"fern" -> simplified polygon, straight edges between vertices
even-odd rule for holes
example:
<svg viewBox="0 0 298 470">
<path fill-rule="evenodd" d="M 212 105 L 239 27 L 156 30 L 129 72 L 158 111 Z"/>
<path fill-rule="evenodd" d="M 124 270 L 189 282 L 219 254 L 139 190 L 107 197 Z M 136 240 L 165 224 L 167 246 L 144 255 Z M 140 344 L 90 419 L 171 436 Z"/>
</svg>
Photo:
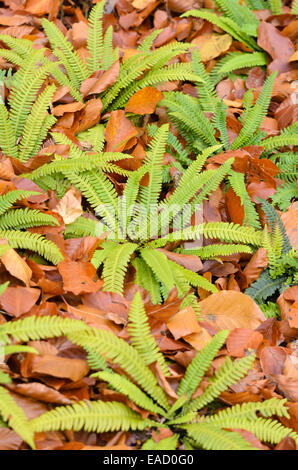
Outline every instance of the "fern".
<svg viewBox="0 0 298 470">
<path fill-rule="evenodd" d="M 222 79 L 229 74 L 235 70 L 242 69 L 249 67 L 263 66 L 267 64 L 267 59 L 265 54 L 261 52 L 247 53 L 240 53 L 234 52 L 228 54 L 222 59 L 218 61 L 216 65 L 212 70 L 210 74 L 210 78 L 214 84 L 218 83 Z"/>
<path fill-rule="evenodd" d="M 111 291 L 116 293 L 123 294 L 123 286 L 125 273 L 131 256 L 136 249 L 138 245 L 133 243 L 127 243 L 120 245 L 116 245 L 108 254 L 104 262 L 103 274 L 104 280 L 104 291 Z"/>
<path fill-rule="evenodd" d="M 264 270 L 260 276 L 249 288 L 245 290 L 245 294 L 249 295 L 251 297 L 258 303 L 262 303 L 269 297 L 273 295 L 276 291 L 281 289 L 282 285 L 285 280 L 285 277 L 280 277 L 273 280 L 270 276 L 268 270 Z"/>
<path fill-rule="evenodd" d="M 132 345 L 134 346 L 147 365 L 151 364 L 156 361 L 160 364 L 161 369 L 166 376 L 169 375 L 169 371 L 162 355 L 159 351 L 155 339 L 151 335 L 148 320 L 139 291 L 135 296 L 131 304 L 128 316 L 128 326 L 127 328 L 130 335 Z"/>
<path fill-rule="evenodd" d="M 59 225 L 58 220 L 54 217 L 45 213 L 41 213 L 40 211 L 26 208 L 24 209 L 11 210 L 4 214 L 0 216 L 0 222 L 1 230 L 6 230 L 11 229 L 18 230 L 28 228 L 28 227 L 47 226 L 47 225 L 52 226 Z"/>
<path fill-rule="evenodd" d="M 34 450 L 35 448 L 34 440 L 33 438 L 34 434 L 29 425 L 29 421 L 24 412 L 16 403 L 8 391 L 4 388 L 0 386 L 0 413 L 5 421 L 7 421 L 10 427 L 23 438 L 23 440 L 29 444 Z"/>
<path fill-rule="evenodd" d="M 122 431 L 133 430 L 141 430 L 155 423 L 149 420 L 143 419 L 140 415 L 121 403 L 115 402 L 103 402 L 98 400 L 91 402 L 82 401 L 75 404 L 62 407 L 58 407 L 35 418 L 30 421 L 30 429 L 35 432 L 63 430 L 71 429 L 75 431 L 84 430 L 97 433 L 122 430 Z"/>
</svg>

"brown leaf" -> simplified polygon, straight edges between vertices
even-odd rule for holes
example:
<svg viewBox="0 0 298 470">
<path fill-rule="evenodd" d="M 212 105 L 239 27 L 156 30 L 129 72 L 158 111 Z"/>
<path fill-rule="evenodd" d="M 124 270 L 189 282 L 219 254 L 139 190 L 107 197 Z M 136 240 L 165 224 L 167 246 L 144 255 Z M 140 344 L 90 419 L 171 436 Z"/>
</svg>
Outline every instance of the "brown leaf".
<svg viewBox="0 0 298 470">
<path fill-rule="evenodd" d="M 121 152 L 128 147 L 129 141 L 138 134 L 138 130 L 136 129 L 128 118 L 127 119 L 123 110 L 111 111 L 111 116 L 106 127 L 105 131 L 105 135 L 107 143 L 106 150 L 107 152 L 116 151 Z"/>
<path fill-rule="evenodd" d="M 225 329 L 231 330 L 235 328 L 249 328 L 254 329 L 258 327 L 265 317 L 258 305 L 254 302 L 252 298 L 245 294 L 235 291 L 222 291 L 211 295 L 199 303 L 201 311 L 201 315 L 204 319 L 218 330 Z"/>
<path fill-rule="evenodd" d="M 81 113 L 80 112 L 79 125 L 77 129 L 76 128 L 76 133 L 82 132 L 88 129 L 93 126 L 99 121 L 101 113 L 102 105 L 102 101 L 98 98 L 96 99 L 92 99 L 88 101 L 85 107 Z"/>
<path fill-rule="evenodd" d="M 1 261 L 9 273 L 18 279 L 22 280 L 26 286 L 29 287 L 29 282 L 32 276 L 32 272 L 29 266 L 24 260 L 15 250 L 11 248 L 4 253 L 1 258 Z"/>
<path fill-rule="evenodd" d="M 257 331 L 247 328 L 235 328 L 230 334 L 227 339 L 226 344 L 228 352 L 231 356 L 238 357 L 244 357 L 246 352 L 250 349 L 256 350 L 261 344 L 263 340 L 262 334 Z"/>
<path fill-rule="evenodd" d="M 58 265 L 58 269 L 63 279 L 64 290 L 72 292 L 76 295 L 83 293 L 97 292 L 102 286 L 103 282 L 95 279 L 96 277 L 96 269 L 91 263 L 87 262 L 79 261 L 80 262 L 72 261 L 61 261 Z"/>
<path fill-rule="evenodd" d="M 18 450 L 22 442 L 22 438 L 15 432 L 9 429 L 4 427 L 0 427 L 0 450 Z"/>
<path fill-rule="evenodd" d="M 296 450 L 296 444 L 294 439 L 289 436 L 285 436 L 275 447 L 274 450 Z"/>
<path fill-rule="evenodd" d="M 71 103 L 60 105 L 57 106 L 52 108 L 52 114 L 55 116 L 61 116 L 66 113 L 72 113 L 80 110 L 84 108 L 85 106 L 85 104 L 81 102 L 74 102 L 72 103 Z"/>
<path fill-rule="evenodd" d="M 144 88 L 143 88 L 134 94 L 129 100 L 125 107 L 125 111 L 143 115 L 146 114 L 150 114 L 154 113 L 157 103 L 163 98 L 163 94 L 155 88 L 149 86 Z"/>
<path fill-rule="evenodd" d="M 35 382 L 25 383 L 9 385 L 8 388 L 22 395 L 38 400 L 48 403 L 64 404 L 65 405 L 73 403 L 61 393 L 41 383 Z"/>
<path fill-rule="evenodd" d="M 261 351 L 260 356 L 260 363 L 263 370 L 266 375 L 281 374 L 283 370 L 284 365 L 287 355 L 285 348 L 280 347 L 276 346 L 266 347 Z"/>
<path fill-rule="evenodd" d="M 294 248 L 298 249 L 298 202 L 294 202 L 289 208 L 286 212 L 281 215 L 282 222 L 284 223 L 290 242 Z"/>
<path fill-rule="evenodd" d="M 68 190 L 53 210 L 55 212 L 61 215 L 65 224 L 69 224 L 75 221 L 83 212 L 81 204 L 81 194 L 72 187 L 72 188 Z"/>
<path fill-rule="evenodd" d="M 198 333 L 202 330 L 198 322 L 194 309 L 190 306 L 181 310 L 177 313 L 166 323 L 168 328 L 172 334 L 175 339 L 178 339 L 187 335 L 194 333 Z"/>
<path fill-rule="evenodd" d="M 258 45 L 267 52 L 269 53 L 274 60 L 268 67 L 269 73 L 271 73 L 275 70 L 279 70 L 279 72 L 285 72 L 290 70 L 288 64 L 289 58 L 295 53 L 295 48 L 291 40 L 282 34 L 271 24 L 261 20 L 258 30 Z"/>
<path fill-rule="evenodd" d="M 298 328 L 298 301 L 295 301 L 293 305 L 291 307 L 289 312 L 287 316 L 288 321 L 291 328 Z"/>
<path fill-rule="evenodd" d="M 49 355 L 45 355 L 33 364 L 32 368 L 32 372 L 36 374 L 49 375 L 54 377 L 65 378 L 69 379 L 73 381 L 77 381 L 81 379 L 88 373 L 89 369 L 88 365 L 86 360 L 80 359 L 72 359 L 56 356 Z"/>
<path fill-rule="evenodd" d="M 89 78 L 83 81 L 80 90 L 83 96 L 87 96 L 91 94 L 98 94 L 104 91 L 111 86 L 117 81 L 119 74 L 120 69 L 120 65 L 119 61 L 117 61 L 98 78 L 94 77 L 95 78 Z"/>
<path fill-rule="evenodd" d="M 221 35 L 213 35 L 204 42 L 199 49 L 201 59 L 203 62 L 207 62 L 212 59 L 217 57 L 229 49 L 232 43 L 232 39 L 230 35 L 226 34 Z"/>
<path fill-rule="evenodd" d="M 17 287 L 8 287 L 5 291 L 0 297 L 0 302 L 4 310 L 13 316 L 17 317 L 27 312 L 34 306 L 38 299 L 40 295 L 40 290 L 35 288 L 23 287 L 19 286 Z"/>
<path fill-rule="evenodd" d="M 244 275 L 247 282 L 247 286 L 248 286 L 253 282 L 258 279 L 261 274 L 268 264 L 267 251 L 263 248 L 259 248 L 250 260 L 243 271 L 243 275 Z"/>
<path fill-rule="evenodd" d="M 180 254 L 163 249 L 158 249 L 158 251 L 160 251 L 166 255 L 168 259 L 169 259 L 186 268 L 194 272 L 196 272 L 200 271 L 203 267 L 203 265 L 199 257 L 195 255 Z"/>
<path fill-rule="evenodd" d="M 52 7 L 53 9 L 53 4 L 59 5 L 60 0 L 30 0 L 26 1 L 26 11 L 34 15 L 40 16 L 48 14 L 51 9 Z"/>
</svg>

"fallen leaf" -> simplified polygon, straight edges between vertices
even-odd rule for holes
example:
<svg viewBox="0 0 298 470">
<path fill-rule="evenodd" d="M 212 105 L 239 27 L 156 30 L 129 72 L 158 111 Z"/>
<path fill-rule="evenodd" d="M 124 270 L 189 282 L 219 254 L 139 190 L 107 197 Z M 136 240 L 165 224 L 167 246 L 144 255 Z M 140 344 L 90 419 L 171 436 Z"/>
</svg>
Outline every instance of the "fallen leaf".
<svg viewBox="0 0 298 470">
<path fill-rule="evenodd" d="M 106 127 L 105 132 L 105 137 L 107 142 L 106 151 L 108 152 L 115 151 L 122 152 L 126 148 L 129 141 L 138 134 L 138 131 L 128 118 L 125 116 L 125 112 L 123 110 L 111 111 L 111 116 Z"/>
<path fill-rule="evenodd" d="M 247 282 L 247 286 L 248 286 L 253 282 L 258 279 L 261 274 L 268 264 L 267 251 L 263 248 L 259 248 L 255 253 L 247 264 L 243 271 L 243 275 L 244 275 Z"/>
<path fill-rule="evenodd" d="M 201 317 L 209 323 L 217 328 L 217 330 L 226 329 L 231 330 L 235 328 L 248 328 L 255 329 L 266 319 L 258 305 L 254 302 L 252 298 L 245 294 L 235 291 L 222 291 L 211 295 L 199 302 L 201 313 Z"/>
<path fill-rule="evenodd" d="M 263 335 L 257 331 L 247 328 L 235 328 L 229 335 L 227 339 L 226 344 L 229 355 L 236 357 L 244 357 L 246 352 L 250 349 L 252 349 L 256 351 L 263 341 Z"/>
<path fill-rule="evenodd" d="M 65 224 L 69 224 L 75 221 L 83 212 L 81 204 L 81 194 L 72 187 L 72 188 L 68 190 L 53 210 L 53 212 L 56 212 L 61 215 Z"/>
<path fill-rule="evenodd" d="M 17 287 L 7 287 L 4 293 L 0 297 L 0 302 L 4 310 L 8 313 L 15 317 L 18 317 L 23 314 L 27 312 L 34 306 L 38 299 L 40 295 L 40 290 L 35 288 L 23 287 L 19 286 Z"/>
<path fill-rule="evenodd" d="M 178 339 L 187 335 L 194 333 L 198 333 L 202 330 L 198 322 L 194 309 L 190 306 L 179 311 L 166 323 L 167 327 L 173 335 L 174 339 Z"/>
<path fill-rule="evenodd" d="M 24 283 L 28 288 L 30 280 L 32 276 L 32 272 L 30 268 L 23 258 L 17 253 L 14 249 L 10 248 L 1 256 L 1 261 L 7 270 L 11 275 L 24 282 Z"/>
<path fill-rule="evenodd" d="M 58 265 L 58 269 L 63 279 L 64 290 L 72 292 L 76 295 L 84 293 L 96 292 L 103 286 L 103 282 L 95 279 L 97 275 L 95 267 L 91 263 L 80 261 L 79 262 L 73 261 L 61 261 Z"/>
<path fill-rule="evenodd" d="M 221 35 L 213 35 L 203 43 L 199 49 L 201 59 L 203 62 L 207 62 L 212 59 L 217 57 L 229 49 L 232 43 L 232 39 L 230 35 L 226 34 Z"/>
<path fill-rule="evenodd" d="M 80 110 L 84 108 L 85 106 L 85 104 L 81 102 L 74 102 L 72 103 L 71 103 L 60 105 L 57 106 L 52 108 L 52 114 L 55 116 L 61 116 L 66 113 L 72 113 Z"/>
<path fill-rule="evenodd" d="M 73 381 L 77 381 L 81 379 L 88 373 L 89 369 L 87 361 L 80 359 L 71 359 L 63 357 L 49 355 L 45 355 L 34 363 L 32 367 L 32 373 L 38 374 L 49 375 L 54 377 L 65 378 L 69 379 Z"/>
<path fill-rule="evenodd" d="M 163 98 L 163 94 L 155 88 L 149 86 L 144 88 L 132 95 L 125 107 L 125 111 L 143 115 L 146 114 L 150 114 L 154 113 L 157 103 Z"/>
<path fill-rule="evenodd" d="M 260 363 L 263 370 L 266 375 L 273 375 L 282 373 L 287 356 L 287 354 L 284 348 L 277 346 L 266 347 L 261 351 L 260 356 Z"/>
</svg>

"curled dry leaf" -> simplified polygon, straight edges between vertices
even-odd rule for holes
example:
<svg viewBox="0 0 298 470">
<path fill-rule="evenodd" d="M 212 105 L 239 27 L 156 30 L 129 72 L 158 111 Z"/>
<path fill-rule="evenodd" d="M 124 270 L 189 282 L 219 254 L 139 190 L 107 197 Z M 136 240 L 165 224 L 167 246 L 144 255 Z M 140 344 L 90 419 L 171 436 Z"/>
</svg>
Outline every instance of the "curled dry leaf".
<svg viewBox="0 0 298 470">
<path fill-rule="evenodd" d="M 258 279 L 261 274 L 268 264 L 267 251 L 263 248 L 259 248 L 255 253 L 247 264 L 244 270 L 243 269 L 243 274 L 247 282 L 247 286 L 248 286 L 253 282 Z"/>
<path fill-rule="evenodd" d="M 116 151 L 120 152 L 124 150 L 131 139 L 137 135 L 138 131 L 128 118 L 125 116 L 125 112 L 123 110 L 111 111 L 111 116 L 106 127 L 105 132 L 106 141 L 107 141 L 106 151 Z"/>
<path fill-rule="evenodd" d="M 11 275 L 24 282 L 24 283 L 29 288 L 29 283 L 32 276 L 32 272 L 30 268 L 23 258 L 17 253 L 14 249 L 10 248 L 1 256 L 1 261 L 7 270 Z"/>
<path fill-rule="evenodd" d="M 69 379 L 73 381 L 77 381 L 81 379 L 88 373 L 89 369 L 88 365 L 86 361 L 82 359 L 71 359 L 63 357 L 49 355 L 45 355 L 34 362 L 32 366 L 32 373 L 37 374 L 53 376 L 54 377 L 65 378 Z"/>
</svg>

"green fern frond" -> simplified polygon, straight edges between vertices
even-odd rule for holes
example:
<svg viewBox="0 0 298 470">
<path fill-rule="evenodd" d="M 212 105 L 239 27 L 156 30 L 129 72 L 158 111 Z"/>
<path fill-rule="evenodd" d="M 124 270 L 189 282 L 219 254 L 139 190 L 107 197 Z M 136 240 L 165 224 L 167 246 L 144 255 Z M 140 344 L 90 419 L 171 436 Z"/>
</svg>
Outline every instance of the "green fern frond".
<svg viewBox="0 0 298 470">
<path fill-rule="evenodd" d="M 291 251 L 292 247 L 286 231 L 286 229 L 279 215 L 274 208 L 268 201 L 258 198 L 262 206 L 262 208 L 266 216 L 266 218 L 272 232 L 275 230 L 275 226 L 278 225 L 279 228 L 282 235 L 283 243 L 282 252 L 285 253 Z"/>
<path fill-rule="evenodd" d="M 9 426 L 18 434 L 22 437 L 22 439 L 30 445 L 35 450 L 34 435 L 32 429 L 30 428 L 29 421 L 22 408 L 20 408 L 10 394 L 4 387 L 0 387 L 0 413 L 5 421 L 7 421 Z"/>
<path fill-rule="evenodd" d="M 282 13 L 282 1 L 280 0 L 268 0 L 268 1 L 270 8 L 270 9 L 274 15 L 278 15 Z"/>
<path fill-rule="evenodd" d="M 147 247 L 140 250 L 141 256 L 146 263 L 152 270 L 155 276 L 165 285 L 167 289 L 171 290 L 174 286 L 174 280 L 172 272 L 170 266 L 169 261 L 165 254 L 156 250 L 155 250 L 150 247 Z"/>
<path fill-rule="evenodd" d="M 160 284 L 154 275 L 151 269 L 143 259 L 139 257 L 132 260 L 132 264 L 136 271 L 136 275 L 135 278 L 134 283 L 145 289 L 149 292 L 152 304 L 157 304 L 161 303 L 161 299 Z"/>
<path fill-rule="evenodd" d="M 73 48 L 70 42 L 66 39 L 64 35 L 54 23 L 49 21 L 46 18 L 42 18 L 42 24 L 43 28 L 50 42 L 53 49 L 54 55 L 56 49 L 61 51 L 65 57 L 69 66 L 72 71 L 72 76 L 75 77 L 75 82 L 77 85 L 77 87 L 79 90 L 81 82 L 89 76 L 89 72 L 87 67 L 81 59 L 77 52 Z"/>
<path fill-rule="evenodd" d="M 274 279 L 271 278 L 267 269 L 261 275 L 249 288 L 245 290 L 245 294 L 251 297 L 258 303 L 263 303 L 266 299 L 274 294 L 278 290 L 282 288 L 283 281 L 285 281 L 285 277 L 281 278 L 281 277 Z"/>
<path fill-rule="evenodd" d="M 177 393 L 179 396 L 187 394 L 190 398 L 192 396 L 202 379 L 205 373 L 208 369 L 212 361 L 220 349 L 223 345 L 229 333 L 230 332 L 226 330 L 222 330 L 214 336 L 204 348 L 200 350 L 191 362 L 187 368 L 185 374 L 180 383 Z"/>
<path fill-rule="evenodd" d="M 237 0 L 215 0 L 215 4 L 225 13 L 227 17 L 232 19 L 239 27 L 244 29 L 244 26 L 249 25 L 254 25 L 256 29 L 259 23 L 259 21 L 251 10 L 247 7 L 245 3 L 239 4 Z"/>
<path fill-rule="evenodd" d="M 162 354 L 160 352 L 157 344 L 151 333 L 147 315 L 144 308 L 140 292 L 137 292 L 132 300 L 128 316 L 128 324 L 127 329 L 129 333 L 132 344 L 144 360 L 147 365 L 154 363 L 156 361 L 158 362 L 165 376 L 171 375 Z"/>
<path fill-rule="evenodd" d="M 210 74 L 210 78 L 214 84 L 218 83 L 219 81 L 232 72 L 239 69 L 264 66 L 267 64 L 267 58 L 265 54 L 261 52 L 243 53 L 234 52 L 228 54 L 222 59 L 218 61 L 216 65 L 212 70 Z"/>
<path fill-rule="evenodd" d="M 56 90 L 56 85 L 48 85 L 39 96 L 37 100 L 34 104 L 24 126 L 22 137 L 19 147 L 19 153 L 18 157 L 22 162 L 26 162 L 30 157 L 35 155 L 38 151 L 49 130 L 49 125 L 53 125 L 56 121 L 55 117 L 51 115 L 51 120 L 47 120 L 47 125 L 45 125 L 45 117 L 50 117 L 47 112 L 53 96 Z"/>
<path fill-rule="evenodd" d="M 9 118 L 8 112 L 4 103 L 0 101 L 0 146 L 3 152 L 6 156 L 10 156 L 14 158 L 18 158 L 18 149 L 16 145 L 16 137 L 14 129 L 12 124 Z"/>
<path fill-rule="evenodd" d="M 158 386 L 156 377 L 146 365 L 142 358 L 134 348 L 128 344 L 123 339 L 119 338 L 109 331 L 98 329 L 91 329 L 88 331 L 68 334 L 68 336 L 71 341 L 83 347 L 87 346 L 89 352 L 92 349 L 99 351 L 100 354 L 109 361 L 119 364 L 122 369 L 145 391 L 161 406 L 166 409 L 169 407 L 167 399 L 162 389 Z"/>
<path fill-rule="evenodd" d="M 297 146 L 298 144 L 298 135 L 294 135 L 288 134 L 290 135 L 285 134 L 287 135 L 281 135 L 267 138 L 262 141 L 262 146 L 266 151 L 270 151 L 279 148 L 290 146 Z"/>
<path fill-rule="evenodd" d="M 106 382 L 116 391 L 125 395 L 140 407 L 158 415 L 165 416 L 166 412 L 162 408 L 158 406 L 139 388 L 126 378 L 112 372 L 106 371 L 93 373 L 92 376 L 98 379 Z"/>
<path fill-rule="evenodd" d="M 251 367 L 255 359 L 255 354 L 252 353 L 247 356 L 233 362 L 228 356 L 225 361 L 210 381 L 210 383 L 202 395 L 195 399 L 185 406 L 185 413 L 190 413 L 200 409 L 218 396 L 230 386 L 238 382 L 242 378 L 243 378 Z"/>
<path fill-rule="evenodd" d="M 231 244 L 214 244 L 192 249 L 188 248 L 179 250 L 179 253 L 185 254 L 196 255 L 202 259 L 210 259 L 219 257 L 224 256 L 229 256 L 233 254 L 240 253 L 252 253 L 252 249 L 247 245 Z"/>
<path fill-rule="evenodd" d="M 291 13 L 295 15 L 298 15 L 298 0 L 293 0 L 291 9 Z"/>
<path fill-rule="evenodd" d="M 72 237 L 76 237 L 78 238 L 86 236 L 99 237 L 108 230 L 102 223 L 98 221 L 93 219 L 87 218 L 80 216 L 75 221 L 70 224 L 66 225 L 66 228 L 64 232 L 64 235 L 69 238 Z"/>
<path fill-rule="evenodd" d="M 0 224 L 1 230 L 7 230 L 11 229 L 18 230 L 24 229 L 29 227 L 46 226 L 58 226 L 59 224 L 58 220 L 54 217 L 48 214 L 40 212 L 39 210 L 25 208 L 21 209 L 11 210 L 4 214 L 0 216 Z"/>
<path fill-rule="evenodd" d="M 24 249 L 37 252 L 39 254 L 49 261 L 55 264 L 63 260 L 63 256 L 58 247 L 53 242 L 38 234 L 27 232 L 20 231 L 16 230 L 0 230 L 0 238 L 6 238 L 12 248 Z"/>
<path fill-rule="evenodd" d="M 5 194 L 0 196 L 0 216 L 2 216 L 6 211 L 12 207 L 14 203 L 18 201 L 29 197 L 32 196 L 38 195 L 39 193 L 35 191 L 19 190 L 12 190 Z"/>
<path fill-rule="evenodd" d="M 133 253 L 137 249 L 138 245 L 134 243 L 128 243 L 117 245 L 108 253 L 104 262 L 103 274 L 104 282 L 104 286 L 103 290 L 112 292 L 117 293 L 123 295 L 124 279 L 128 264 Z"/>
<path fill-rule="evenodd" d="M 83 401 L 77 403 L 73 405 L 61 406 L 49 411 L 30 421 L 30 429 L 34 432 L 39 432 L 63 430 L 68 430 L 78 431 L 82 429 L 86 431 L 100 433 L 113 431 L 142 430 L 149 426 L 157 426 L 155 422 L 143 418 L 124 404 L 117 402 L 103 402 L 98 400 L 89 402 Z"/>
<path fill-rule="evenodd" d="M 113 28 L 111 24 L 107 29 L 107 30 L 104 37 L 103 44 L 103 55 L 102 59 L 101 68 L 104 70 L 108 70 L 113 64 L 113 63 L 117 61 L 119 57 L 119 52 L 118 48 L 113 49 Z"/>
<path fill-rule="evenodd" d="M 32 340 L 38 340 L 62 336 L 69 332 L 74 332 L 88 329 L 89 327 L 83 321 L 66 318 L 62 318 L 58 316 L 43 316 L 39 317 L 35 316 L 31 316 L 26 318 L 8 322 L 1 325 L 0 328 L 0 341 L 2 345 L 10 344 L 11 341 L 9 337 L 18 342 L 26 342 Z"/>
<path fill-rule="evenodd" d="M 277 71 L 275 71 L 267 78 L 264 84 L 255 104 L 251 110 L 247 113 L 245 122 L 239 134 L 232 144 L 230 149 L 234 150 L 247 144 L 251 144 L 250 140 L 253 136 L 255 132 L 260 126 L 267 113 L 268 108 L 270 103 L 274 82 L 277 75 Z M 263 147 L 263 141 L 262 144 Z"/>
<path fill-rule="evenodd" d="M 99 69 L 101 65 L 103 58 L 103 32 L 102 19 L 105 0 L 102 0 L 95 5 L 91 10 L 88 19 L 88 28 L 87 45 L 87 49 L 90 54 L 90 56 L 87 60 L 88 67 L 90 74 Z"/>
<path fill-rule="evenodd" d="M 196 447 L 202 448 L 208 450 L 256 450 L 253 446 L 238 433 L 223 430 L 209 424 L 201 423 L 195 423 L 182 426 L 182 428 L 186 430 L 188 434 L 194 442 Z"/>
<path fill-rule="evenodd" d="M 105 137 L 104 132 L 105 128 L 103 124 L 98 124 L 81 133 L 77 135 L 77 138 L 82 142 L 89 142 L 92 146 L 94 151 L 100 153 L 103 151 L 105 141 Z"/>
<path fill-rule="evenodd" d="M 162 439 L 158 442 L 155 442 L 152 437 L 149 439 L 142 445 L 141 450 L 153 450 L 157 451 L 158 450 L 176 450 L 179 437 L 178 433 L 173 435 L 173 436 L 166 438 Z"/>
</svg>

